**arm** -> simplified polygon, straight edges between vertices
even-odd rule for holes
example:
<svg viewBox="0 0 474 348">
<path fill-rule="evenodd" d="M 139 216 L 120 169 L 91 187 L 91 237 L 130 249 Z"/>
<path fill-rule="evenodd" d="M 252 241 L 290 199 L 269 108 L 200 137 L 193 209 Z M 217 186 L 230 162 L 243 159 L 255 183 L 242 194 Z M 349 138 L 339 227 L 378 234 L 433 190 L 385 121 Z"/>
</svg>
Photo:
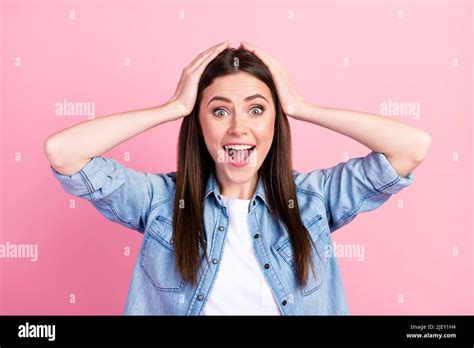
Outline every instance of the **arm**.
<svg viewBox="0 0 474 348">
<path fill-rule="evenodd" d="M 44 150 L 53 168 L 63 175 L 71 175 L 79 171 L 94 157 L 99 156 L 125 141 L 155 126 L 187 116 L 192 112 L 197 98 L 198 83 L 203 72 L 207 65 L 211 61 L 230 44 L 229 40 L 211 47 L 199 55 L 189 64 L 185 67 L 173 97 L 166 103 L 158 107 L 120 113 L 82 122 L 52 135 L 44 142 Z"/>
<path fill-rule="evenodd" d="M 316 106 L 306 103 L 302 103 L 299 108 L 297 119 L 316 124 L 350 137 L 368 147 L 374 151 L 384 153 L 387 157 L 391 164 L 400 176 L 404 177 L 416 167 L 425 159 L 430 145 L 431 139 L 429 134 L 418 129 L 382 116 L 354 111 Z"/>
<path fill-rule="evenodd" d="M 285 114 L 296 119 L 316 124 L 350 137 L 377 152 L 385 154 L 390 163 L 400 176 L 404 177 L 422 162 L 426 156 L 432 139 L 428 133 L 402 123 L 381 116 L 348 110 L 334 109 L 312 105 L 302 100 L 290 80 L 288 70 L 267 52 L 247 42 L 242 42 L 241 46 L 259 57 L 267 66 L 271 72 L 277 89 L 282 109 Z"/>
<path fill-rule="evenodd" d="M 44 150 L 51 166 L 61 174 L 66 175 L 71 175 L 77 172 L 87 164 L 91 159 L 104 153 L 121 143 L 153 127 L 169 121 L 177 119 L 178 111 L 176 103 L 170 102 L 157 107 L 120 113 L 101 117 L 91 120 L 82 122 L 54 134 L 47 139 L 44 144 Z"/>
<path fill-rule="evenodd" d="M 73 126 L 54 134 L 47 139 L 44 145 L 46 154 L 51 164 L 51 171 L 60 182 L 66 192 L 89 201 L 108 219 L 140 232 L 144 232 L 152 209 L 158 206 L 160 202 L 168 200 L 175 184 L 173 172 L 168 174 L 141 172 L 126 167 L 114 159 L 100 156 L 117 145 L 155 126 L 190 115 L 194 108 L 200 77 L 208 62 L 228 46 L 227 42 L 212 47 L 202 53 L 184 69 L 174 95 L 166 104 L 156 107 L 105 116 Z"/>
</svg>

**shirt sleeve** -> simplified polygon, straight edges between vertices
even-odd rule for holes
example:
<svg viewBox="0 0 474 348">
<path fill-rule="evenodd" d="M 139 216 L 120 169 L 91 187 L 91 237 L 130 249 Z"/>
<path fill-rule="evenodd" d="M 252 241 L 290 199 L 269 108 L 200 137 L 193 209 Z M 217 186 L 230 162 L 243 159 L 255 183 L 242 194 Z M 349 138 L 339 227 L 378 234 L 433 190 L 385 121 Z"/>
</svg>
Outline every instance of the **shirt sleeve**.
<svg viewBox="0 0 474 348">
<path fill-rule="evenodd" d="M 390 198 L 390 196 L 397 193 L 402 189 L 412 184 L 415 174 L 411 172 L 405 177 L 401 177 L 392 166 L 384 153 L 372 151 L 364 157 L 353 158 L 347 161 L 325 169 L 317 169 L 298 180 L 306 182 L 305 186 L 324 202 L 329 225 L 331 233 L 352 221 L 359 213 L 371 211 L 379 207 Z"/>
<path fill-rule="evenodd" d="M 91 202 L 99 212 L 109 220 L 120 224 L 126 227 L 143 233 L 145 228 L 152 205 L 154 200 L 168 198 L 167 194 L 170 189 L 170 177 L 164 174 L 155 174 L 139 172 L 125 166 L 113 159 L 104 157 L 94 157 L 78 172 L 70 176 L 58 173 L 54 168 L 50 166 L 53 174 L 61 184 L 65 192 Z"/>
</svg>

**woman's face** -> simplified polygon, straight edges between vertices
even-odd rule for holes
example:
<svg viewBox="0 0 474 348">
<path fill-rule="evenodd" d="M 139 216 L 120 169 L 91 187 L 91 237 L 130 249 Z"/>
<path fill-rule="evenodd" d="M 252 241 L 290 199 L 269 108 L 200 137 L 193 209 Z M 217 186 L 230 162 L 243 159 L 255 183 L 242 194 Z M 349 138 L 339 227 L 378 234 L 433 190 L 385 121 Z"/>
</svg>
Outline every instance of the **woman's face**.
<svg viewBox="0 0 474 348">
<path fill-rule="evenodd" d="M 275 109 L 270 89 L 263 82 L 246 72 L 237 73 L 216 78 L 213 83 L 204 89 L 202 96 L 199 113 L 199 117 L 204 139 L 208 150 L 216 165 L 216 174 L 219 180 L 229 184 L 241 184 L 256 180 L 256 174 L 268 153 L 272 143 L 274 133 Z"/>
</svg>

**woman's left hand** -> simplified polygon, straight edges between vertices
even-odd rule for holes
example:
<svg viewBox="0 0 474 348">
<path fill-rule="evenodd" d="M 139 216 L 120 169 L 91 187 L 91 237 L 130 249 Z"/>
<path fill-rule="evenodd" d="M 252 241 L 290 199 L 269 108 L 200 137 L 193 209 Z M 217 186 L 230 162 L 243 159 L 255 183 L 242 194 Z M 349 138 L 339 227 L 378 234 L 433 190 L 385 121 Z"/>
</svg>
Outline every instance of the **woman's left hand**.
<svg viewBox="0 0 474 348">
<path fill-rule="evenodd" d="M 285 114 L 298 120 L 298 114 L 302 112 L 304 107 L 305 103 L 296 91 L 289 77 L 289 74 L 286 68 L 282 65 L 273 57 L 268 53 L 257 47 L 247 42 L 242 41 L 240 47 L 241 47 L 251 52 L 261 59 L 265 65 L 269 68 L 276 86 L 280 103 L 283 111 Z"/>
</svg>

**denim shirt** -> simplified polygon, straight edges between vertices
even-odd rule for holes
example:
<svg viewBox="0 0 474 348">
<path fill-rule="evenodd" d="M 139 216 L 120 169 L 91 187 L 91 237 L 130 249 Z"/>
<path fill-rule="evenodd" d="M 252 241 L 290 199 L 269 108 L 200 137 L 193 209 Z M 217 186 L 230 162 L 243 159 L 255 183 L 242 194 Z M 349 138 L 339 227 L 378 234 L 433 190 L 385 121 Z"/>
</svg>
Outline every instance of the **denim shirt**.
<svg viewBox="0 0 474 348">
<path fill-rule="evenodd" d="M 412 183 L 414 176 L 413 171 L 405 177 L 399 176 L 384 154 L 372 151 L 364 157 L 353 158 L 326 169 L 317 169 L 305 174 L 292 170 L 301 218 L 313 241 L 312 252 L 316 274 L 309 268 L 307 285 L 301 288 L 297 282 L 295 261 L 286 226 L 272 217 L 269 212 L 267 200 L 260 177 L 256 190 L 251 199 L 246 223 L 253 242 L 256 257 L 264 276 L 283 315 L 349 315 L 345 292 L 337 259 L 333 255 L 331 234 L 350 222 L 360 213 L 373 210 L 380 206 L 394 194 Z M 218 273 L 229 223 L 229 217 L 214 174 L 210 175 L 204 197 L 204 217 L 206 246 L 210 262 L 203 257 L 198 275 L 198 282 L 195 286 L 184 282 L 176 268 L 172 224 L 176 172 L 154 174 L 135 171 L 110 158 L 95 157 L 78 172 L 71 176 L 61 175 L 51 167 L 53 173 L 67 193 L 88 200 L 106 218 L 143 234 L 143 240 L 136 262 L 125 306 L 125 315 L 201 315 L 211 292 Z"/>
</svg>

